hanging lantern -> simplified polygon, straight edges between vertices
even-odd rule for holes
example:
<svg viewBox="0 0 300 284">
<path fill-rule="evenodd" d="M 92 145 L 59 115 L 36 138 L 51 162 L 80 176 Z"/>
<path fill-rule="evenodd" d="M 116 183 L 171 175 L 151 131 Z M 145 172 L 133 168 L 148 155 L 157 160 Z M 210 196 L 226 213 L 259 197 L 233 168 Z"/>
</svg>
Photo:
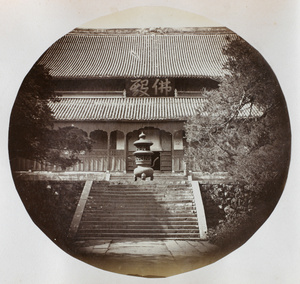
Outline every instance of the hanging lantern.
<svg viewBox="0 0 300 284">
<path fill-rule="evenodd" d="M 139 176 L 142 180 L 145 180 L 148 176 L 152 181 L 153 179 L 153 170 L 151 167 L 151 158 L 154 152 L 150 151 L 150 147 L 153 143 L 149 140 L 146 140 L 146 135 L 142 132 L 139 136 L 139 140 L 138 140 L 133 143 L 134 145 L 137 149 L 133 154 L 134 154 L 137 167 L 137 168 L 134 169 L 135 182 Z"/>
</svg>

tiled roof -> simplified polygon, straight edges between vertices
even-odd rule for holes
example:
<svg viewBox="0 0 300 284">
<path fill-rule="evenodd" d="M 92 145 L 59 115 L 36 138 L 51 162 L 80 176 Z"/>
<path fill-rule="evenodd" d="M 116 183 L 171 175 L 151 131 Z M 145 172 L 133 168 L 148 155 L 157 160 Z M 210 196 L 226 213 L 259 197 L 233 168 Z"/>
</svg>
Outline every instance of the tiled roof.
<svg viewBox="0 0 300 284">
<path fill-rule="evenodd" d="M 223 64 L 227 58 L 222 53 L 222 48 L 226 45 L 228 37 L 237 37 L 234 33 L 226 29 L 221 32 L 217 32 L 212 29 L 208 32 L 166 33 L 165 34 L 153 33 L 119 33 L 75 32 L 70 33 L 66 35 L 53 44 L 44 54 L 38 62 L 50 69 L 50 74 L 55 77 L 62 78 L 122 78 L 145 77 L 193 77 L 202 78 L 209 77 L 216 78 L 224 75 Z"/>
<path fill-rule="evenodd" d="M 49 105 L 52 111 L 56 120 L 61 121 L 150 121 L 173 120 L 183 121 L 195 114 L 195 109 L 199 107 L 200 111 L 204 106 L 206 100 L 202 98 L 182 98 L 176 97 L 124 98 L 66 98 L 62 97 L 59 102 L 51 102 Z M 245 107 L 240 116 L 246 117 L 253 116 L 259 116 L 260 114 L 259 110 L 255 107 L 251 108 L 250 107 Z M 207 113 L 203 113 L 203 116 L 207 116 Z"/>
<path fill-rule="evenodd" d="M 89 120 L 115 120 L 119 121 L 154 120 L 184 120 L 186 117 L 194 115 L 196 106 L 201 106 L 203 99 L 199 98 L 189 98 L 159 97 L 157 98 L 61 98 L 60 102 L 50 103 L 50 107 L 54 114 L 55 120 L 78 120 L 82 121 Z"/>
</svg>

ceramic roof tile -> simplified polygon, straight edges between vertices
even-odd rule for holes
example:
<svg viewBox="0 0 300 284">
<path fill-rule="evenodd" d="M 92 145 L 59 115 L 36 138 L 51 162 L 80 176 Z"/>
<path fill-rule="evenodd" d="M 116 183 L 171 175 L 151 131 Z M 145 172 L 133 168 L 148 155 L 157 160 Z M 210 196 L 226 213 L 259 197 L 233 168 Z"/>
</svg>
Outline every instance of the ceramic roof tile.
<svg viewBox="0 0 300 284">
<path fill-rule="evenodd" d="M 184 121 L 188 117 L 194 116 L 196 108 L 203 109 L 206 100 L 202 98 L 182 98 L 174 97 L 140 98 L 70 98 L 62 97 L 59 102 L 50 102 L 49 105 L 53 113 L 56 120 L 61 121 L 138 121 L 148 121 L 175 120 Z M 240 113 L 240 117 L 253 117 L 261 115 L 261 111 L 255 106 L 245 106 Z M 207 112 L 203 112 L 203 116 L 208 116 Z"/>
<path fill-rule="evenodd" d="M 106 34 L 94 32 L 92 33 L 78 33 L 74 32 L 66 35 L 53 44 L 44 54 L 38 62 L 50 69 L 50 73 L 53 77 L 66 78 L 108 78 L 159 77 L 196 77 L 200 78 L 211 77 L 219 77 L 224 75 L 224 71 L 222 67 L 226 59 L 222 52 L 223 47 L 227 44 L 227 37 L 236 37 L 235 33 L 228 31 L 221 33 L 209 32 L 202 33 L 152 34 Z"/>
</svg>

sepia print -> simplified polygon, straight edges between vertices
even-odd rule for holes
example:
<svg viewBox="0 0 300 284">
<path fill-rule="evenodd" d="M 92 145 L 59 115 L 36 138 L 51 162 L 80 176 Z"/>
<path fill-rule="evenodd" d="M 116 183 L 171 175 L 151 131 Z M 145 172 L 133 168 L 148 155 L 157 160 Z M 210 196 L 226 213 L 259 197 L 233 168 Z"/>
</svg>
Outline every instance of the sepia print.
<svg viewBox="0 0 300 284">
<path fill-rule="evenodd" d="M 274 209 L 281 195 L 287 175 L 290 156 L 290 130 L 288 114 L 283 94 L 274 73 L 259 53 L 235 33 L 224 27 L 182 27 L 184 28 L 104 29 L 77 28 L 58 40 L 39 58 L 22 83 L 11 114 L 9 138 L 10 162 L 16 188 L 31 218 L 44 233 L 61 248 L 76 258 L 102 269 L 123 274 L 147 277 L 165 277 L 200 268 L 218 260 L 246 242 L 264 222 Z"/>
</svg>

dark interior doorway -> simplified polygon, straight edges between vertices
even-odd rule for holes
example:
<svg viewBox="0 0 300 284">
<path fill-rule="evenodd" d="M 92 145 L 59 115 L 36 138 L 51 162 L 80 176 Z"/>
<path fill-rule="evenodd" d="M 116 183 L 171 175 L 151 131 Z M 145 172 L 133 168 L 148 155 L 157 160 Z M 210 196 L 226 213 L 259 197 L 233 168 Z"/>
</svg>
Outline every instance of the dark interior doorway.
<svg viewBox="0 0 300 284">
<path fill-rule="evenodd" d="M 151 162 L 153 170 L 160 170 L 160 152 L 153 152 L 154 154 L 152 156 L 152 162 Z"/>
</svg>

